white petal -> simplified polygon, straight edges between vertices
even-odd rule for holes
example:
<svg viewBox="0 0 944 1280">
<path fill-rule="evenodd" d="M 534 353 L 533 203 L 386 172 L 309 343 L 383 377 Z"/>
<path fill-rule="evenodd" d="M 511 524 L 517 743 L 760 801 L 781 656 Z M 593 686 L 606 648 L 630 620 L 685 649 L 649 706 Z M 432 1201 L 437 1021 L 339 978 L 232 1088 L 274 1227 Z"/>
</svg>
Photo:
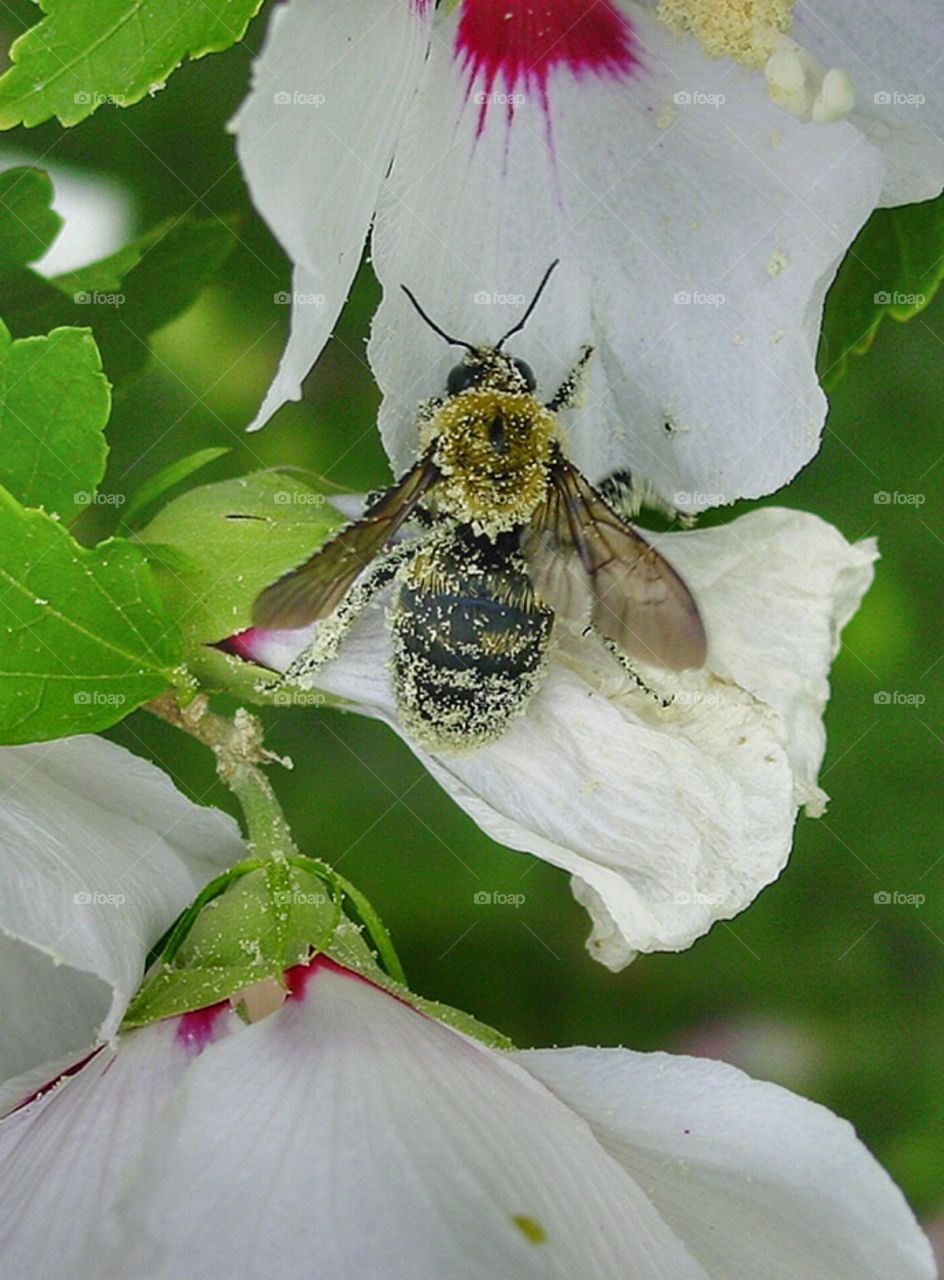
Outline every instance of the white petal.
<svg viewBox="0 0 944 1280">
<path fill-rule="evenodd" d="M 458 8 L 437 26 L 422 91 L 412 102 L 373 236 L 373 261 L 385 291 L 368 350 L 385 398 L 380 427 L 396 470 L 415 457 L 416 435 L 406 406 L 420 397 L 441 392 L 454 354 L 414 313 L 398 285 L 407 282 L 442 328 L 472 342 L 494 341 L 524 310 L 500 300 L 529 295 L 552 258 L 562 262 L 523 334 L 509 344 L 535 367 L 541 391 L 551 394 L 584 343 L 596 344 L 585 407 L 571 418 L 570 453 L 592 479 L 628 466 L 688 511 L 781 487 L 817 452 L 826 407 L 813 370 L 822 300 L 839 260 L 878 198 L 885 166 L 880 152 L 847 122 L 813 128 L 791 118 L 768 101 L 761 74 L 707 60 L 694 40 L 677 39 L 638 6 L 628 6 L 644 67 L 624 82 L 556 69 L 548 85 L 549 117 L 538 91 L 516 86 L 524 97 L 509 128 L 503 107 L 491 107 L 476 138 L 479 110 L 452 47 Z M 673 103 L 677 93 L 724 96 L 720 105 Z"/>
<path fill-rule="evenodd" d="M 113 1034 L 140 979 L 147 950 L 209 878 L 245 854 L 233 819 L 216 810 L 201 808 L 185 798 L 159 769 L 100 737 L 87 736 L 0 750 L 0 933 L 3 937 L 2 1000 L 8 1019 L 0 1051 L 0 1079 Z"/>
<path fill-rule="evenodd" d="M 944 25 L 938 0 L 896 0 L 893 5 L 876 5 L 864 10 L 860 0 L 830 0 L 828 6 L 797 5 L 793 36 L 828 66 L 841 66 L 849 75 L 855 91 L 856 109 L 849 118 L 884 152 L 888 164 L 881 204 L 893 205 L 929 199 L 939 194 L 944 183 L 944 101 L 940 62 Z"/>
<path fill-rule="evenodd" d="M 896 1186 L 856 1137 L 853 1128 L 824 1108 L 771 1084 L 754 1081 L 733 1067 L 706 1060 L 614 1050 L 525 1051 L 512 1057 L 588 1121 L 602 1145 L 633 1175 L 710 1275 L 732 1280 L 906 1280 L 932 1280 L 936 1273 L 929 1245 Z"/>
<path fill-rule="evenodd" d="M 154 1280 L 226 1275 L 241 1280 L 277 1273 L 284 1280 L 357 1276 L 404 1280 L 485 1280 L 492 1277 L 635 1280 L 707 1280 L 707 1276 L 666 1228 L 630 1176 L 597 1145 L 585 1123 L 512 1063 L 418 1013 L 366 983 L 322 965 L 310 980 L 305 997 L 289 1001 L 277 1014 L 210 1048 L 193 1064 L 167 1112 L 146 1141 L 137 1176 L 115 1213 L 114 1254 L 101 1259 L 101 1274 L 145 1275 Z M 547 1237 L 537 1243 L 515 1219 Z"/>
<path fill-rule="evenodd" d="M 4 1245 L 5 1274 L 25 1280 L 58 1280 L 67 1275 L 77 1280 L 101 1280 L 102 1275 L 130 1275 L 123 1266 L 110 1273 L 102 1270 L 96 1254 L 85 1254 L 96 1223 L 131 1176 L 146 1133 L 194 1057 L 199 1046 L 181 1035 L 183 1020 L 175 1017 L 123 1037 L 117 1049 L 113 1046 L 102 1047 L 85 1066 L 0 1123 L 0 1236 Z M 208 1035 L 219 1037 L 239 1024 L 234 1015 L 225 1010 Z"/>
<path fill-rule="evenodd" d="M 711 641 L 711 667 L 716 673 L 729 678 L 780 713 L 786 723 L 788 753 L 804 801 L 821 810 L 816 782 L 826 743 L 822 717 L 829 694 L 828 669 L 840 646 L 839 636 L 871 584 L 878 552 L 874 538 L 850 545 L 835 528 L 814 515 L 785 509 L 765 508 L 710 530 L 666 535 L 658 544 L 688 583 L 702 607 Z"/>
<path fill-rule="evenodd" d="M 314 5 L 305 0 L 295 0 L 275 8 L 266 40 L 253 68 L 253 89 L 234 121 L 239 158 L 254 201 L 294 263 L 291 334 L 279 371 L 255 423 L 260 426 L 284 401 L 300 397 L 302 380 L 328 339 L 355 275 L 380 186 L 391 160 L 406 104 L 414 92 L 428 38 L 422 6 L 406 0 L 328 0 Z"/>
<path fill-rule="evenodd" d="M 652 689 L 675 698 L 667 709 L 636 688 L 607 652 L 559 627 L 557 652 L 531 705 L 498 742 L 464 756 L 434 756 L 410 744 L 445 790 L 489 835 L 505 845 L 537 855 L 575 875 L 575 893 L 595 921 L 589 949 L 603 964 L 618 970 L 638 951 L 685 948 L 718 920 L 733 917 L 780 873 L 789 855 L 797 804 L 821 813 L 825 798 L 815 784 L 826 740 L 821 718 L 829 692 L 827 675 L 840 633 L 871 581 L 874 543 L 851 547 L 836 530 L 812 515 L 770 508 L 708 530 L 659 535 L 656 544 L 687 580 L 703 613 L 709 638 L 708 669 L 674 677 L 653 668 L 643 672 Z M 338 654 L 315 678 L 318 688 L 350 701 L 399 729 L 388 669 L 389 641 L 381 603 L 363 612 Z M 310 636 L 308 632 L 260 634 L 251 649 L 258 659 L 283 668 Z"/>
</svg>

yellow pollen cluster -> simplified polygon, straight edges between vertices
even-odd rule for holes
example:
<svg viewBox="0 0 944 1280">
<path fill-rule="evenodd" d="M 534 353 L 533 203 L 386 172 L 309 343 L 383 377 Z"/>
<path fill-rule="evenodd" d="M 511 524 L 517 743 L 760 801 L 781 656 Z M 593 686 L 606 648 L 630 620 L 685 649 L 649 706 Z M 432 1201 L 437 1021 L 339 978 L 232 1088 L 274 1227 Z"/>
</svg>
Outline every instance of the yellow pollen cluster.
<svg viewBox="0 0 944 1280">
<path fill-rule="evenodd" d="M 795 0 L 660 0 L 656 15 L 668 28 L 680 34 L 693 34 L 709 57 L 727 56 L 744 65 L 754 68 L 762 68 L 773 51 L 779 35 L 788 31 L 792 23 L 792 11 Z"/>
<path fill-rule="evenodd" d="M 552 444 L 558 437 L 555 417 L 530 395 L 484 390 L 472 390 L 449 399 L 433 416 L 428 427 L 429 444 L 434 444 L 434 461 L 444 477 L 436 489 L 435 502 L 439 509 L 491 537 L 526 523 L 547 493 L 547 469 Z"/>
</svg>

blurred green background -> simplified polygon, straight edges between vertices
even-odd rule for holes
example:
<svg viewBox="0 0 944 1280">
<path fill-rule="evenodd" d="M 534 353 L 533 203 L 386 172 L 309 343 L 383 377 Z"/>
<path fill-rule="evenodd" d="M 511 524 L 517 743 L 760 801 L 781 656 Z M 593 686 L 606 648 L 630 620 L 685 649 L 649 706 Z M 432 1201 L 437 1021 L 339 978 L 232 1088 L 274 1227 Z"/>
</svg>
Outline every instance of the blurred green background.
<svg viewBox="0 0 944 1280">
<path fill-rule="evenodd" d="M 380 725 L 336 712 L 267 711 L 270 745 L 296 762 L 274 779 L 303 848 L 337 861 L 385 915 L 413 984 L 424 994 L 466 1008 L 523 1044 L 614 1044 L 716 1055 L 815 1098 L 850 1118 L 926 1220 L 938 1216 L 944 1196 L 944 1033 L 944 845 L 941 820 L 942 542 L 941 508 L 944 299 L 905 326 L 886 323 L 870 355 L 854 361 L 835 394 L 823 448 L 813 464 L 775 501 L 821 514 L 853 539 L 878 534 L 883 554 L 876 585 L 850 629 L 836 665 L 823 784 L 833 798 L 824 820 L 800 819 L 790 868 L 749 910 L 681 954 L 644 957 L 619 976 L 591 962 L 582 946 L 589 925 L 562 873 L 493 844 L 440 792 L 402 742 Z M 366 268 L 300 405 L 289 406 L 258 436 L 242 434 L 274 372 L 289 315 L 273 296 L 290 285 L 288 263 L 249 205 L 225 125 L 245 91 L 251 48 L 239 47 L 180 69 L 162 93 L 125 112 L 107 107 L 71 132 L 49 125 L 0 137 L 0 168 L 23 157 L 115 179 L 133 195 L 138 230 L 190 209 L 208 215 L 242 214 L 241 241 L 218 281 L 190 312 L 159 334 L 153 368 L 118 400 L 109 432 L 112 451 L 106 489 L 129 492 L 165 463 L 210 444 L 233 450 L 200 477 L 206 482 L 262 466 L 292 463 L 318 470 L 340 485 L 360 490 L 386 482 L 389 472 L 373 423 L 377 396 L 364 361 L 364 336 L 378 289 Z M 164 765 L 192 797 L 232 809 L 204 750 L 139 712 L 109 736 Z M 2 48 L 36 15 L 34 7 L 22 1 L 2 10 Z M 519 908 L 475 905 L 479 889 L 526 895 Z M 877 892 L 925 895 L 921 906 L 876 903 Z M 878 491 L 922 496 L 923 503 L 876 503 Z M 924 705 L 876 701 L 876 694 L 923 696 Z M 258 21 L 248 37 L 254 48 L 262 35 Z"/>
</svg>

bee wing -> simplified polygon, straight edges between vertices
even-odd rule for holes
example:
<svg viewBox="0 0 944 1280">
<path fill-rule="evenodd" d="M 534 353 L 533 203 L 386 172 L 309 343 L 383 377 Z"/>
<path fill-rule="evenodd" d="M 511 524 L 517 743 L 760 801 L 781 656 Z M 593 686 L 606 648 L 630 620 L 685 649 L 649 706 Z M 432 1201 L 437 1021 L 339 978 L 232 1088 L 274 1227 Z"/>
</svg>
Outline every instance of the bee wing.
<svg viewBox="0 0 944 1280">
<path fill-rule="evenodd" d="M 360 519 L 344 527 L 299 567 L 290 571 L 262 592 L 254 602 L 253 625 L 269 629 L 296 629 L 326 617 L 337 607 L 354 581 L 410 516 L 425 492 L 438 477 L 438 471 L 428 458 L 423 458 L 395 485 L 385 491 Z"/>
<path fill-rule="evenodd" d="M 648 542 L 613 511 L 609 505 L 573 465 L 559 458 L 551 472 L 551 493 L 534 517 L 533 526 L 550 532 L 561 547 L 575 550 L 589 581 L 592 603 L 591 619 L 595 629 L 629 655 L 676 671 L 704 665 L 707 645 L 704 628 L 694 599 L 680 576 Z"/>
</svg>

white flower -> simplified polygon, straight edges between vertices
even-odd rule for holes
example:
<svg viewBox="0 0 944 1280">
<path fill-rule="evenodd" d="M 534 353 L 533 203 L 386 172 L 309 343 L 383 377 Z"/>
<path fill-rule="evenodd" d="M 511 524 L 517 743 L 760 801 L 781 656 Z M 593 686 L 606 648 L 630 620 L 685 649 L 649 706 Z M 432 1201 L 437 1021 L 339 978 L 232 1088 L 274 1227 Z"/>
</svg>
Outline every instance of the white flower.
<svg viewBox="0 0 944 1280">
<path fill-rule="evenodd" d="M 416 399 L 441 392 L 453 354 L 412 312 L 399 284 L 414 288 L 432 317 L 452 335 L 477 343 L 493 341 L 513 323 L 548 263 L 560 257 L 558 273 L 515 349 L 535 367 L 540 387 L 556 387 L 585 342 L 597 347 L 586 405 L 572 420 L 572 456 L 592 480 L 627 466 L 688 511 L 776 490 L 816 453 L 826 407 L 813 370 L 822 300 L 844 251 L 874 206 L 933 197 L 944 182 L 944 108 L 935 74 L 937 5 L 929 0 L 866 8 L 852 0 L 824 0 L 815 11 L 780 0 L 719 4 L 714 0 L 663 0 L 658 9 L 623 0 L 466 0 L 436 7 L 430 0 L 293 0 L 277 9 L 254 69 L 254 89 L 237 117 L 238 151 L 254 199 L 294 263 L 290 343 L 258 421 L 299 395 L 302 379 L 320 352 L 345 300 L 373 220 L 372 263 L 385 289 L 370 343 L 370 361 L 385 396 L 380 423 L 393 466 L 399 472 L 416 456 L 412 409 Z"/>
<path fill-rule="evenodd" d="M 114 1033 L 141 978 L 145 952 L 209 877 L 246 855 L 234 821 L 217 810 L 201 808 L 186 799 L 160 770 L 102 738 L 86 736 L 0 750 L 0 962 L 6 994 L 3 1000 L 4 1031 L 0 1043 L 0 1080 L 86 1047 L 99 1033 L 104 1039 Z"/>
<path fill-rule="evenodd" d="M 0 1236 L 10 1280 L 99 1280 L 104 1275 L 149 1280 L 253 1280 L 261 1276 L 436 1280 L 487 1277 L 544 1280 L 729 1280 L 761 1276 L 768 1280 L 933 1280 L 930 1247 L 898 1190 L 845 1123 L 823 1108 L 717 1062 L 613 1049 L 575 1049 L 498 1053 L 425 1016 L 358 976 L 323 959 L 289 972 L 292 996 L 273 1014 L 247 1027 L 226 1006 L 161 1022 L 121 1038 L 14 1113 L 0 1127 Z"/>
<path fill-rule="evenodd" d="M 873 542 L 850 546 L 835 529 L 813 516 L 772 508 L 754 512 L 720 528 L 655 536 L 656 545 L 689 584 L 705 622 L 709 643 L 707 668 L 675 675 L 639 666 L 652 690 L 674 699 L 667 708 L 637 686 L 605 649 L 560 625 L 546 676 L 526 711 L 497 742 L 465 755 L 433 755 L 410 744 L 443 787 L 494 839 L 542 858 L 574 874 L 574 891 L 595 919 L 589 949 L 602 962 L 618 970 L 638 951 L 684 949 L 719 919 L 733 917 L 779 874 L 788 858 L 797 806 L 821 813 L 826 799 L 815 783 L 826 741 L 821 717 L 829 693 L 827 675 L 840 635 L 872 579 Z M 318 688 L 349 700 L 364 713 L 384 719 L 400 732 L 387 664 L 391 645 L 381 606 L 364 610 L 336 657 L 311 678 Z M 310 643 L 313 631 L 253 632 L 236 637 L 230 646 L 241 656 L 281 671 Z"/>
</svg>

